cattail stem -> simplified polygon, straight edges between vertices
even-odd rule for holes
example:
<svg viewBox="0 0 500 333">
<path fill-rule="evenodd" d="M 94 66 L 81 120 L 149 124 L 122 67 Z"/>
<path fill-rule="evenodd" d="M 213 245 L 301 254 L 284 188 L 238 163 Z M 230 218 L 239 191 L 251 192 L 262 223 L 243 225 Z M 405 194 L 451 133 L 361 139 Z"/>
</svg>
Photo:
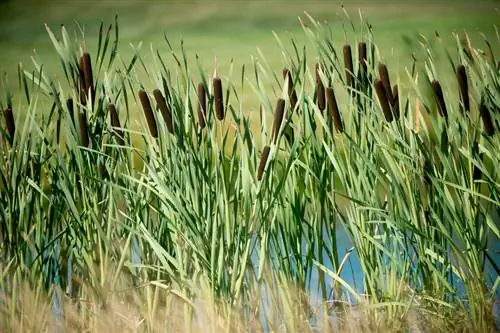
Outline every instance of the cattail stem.
<svg viewBox="0 0 500 333">
<path fill-rule="evenodd" d="M 484 102 L 481 102 L 479 109 L 481 118 L 482 118 L 484 127 L 484 130 L 487 136 L 491 136 L 495 133 L 494 129 L 493 122 L 488 108 Z"/>
<path fill-rule="evenodd" d="M 263 150 L 260 160 L 258 170 L 257 176 L 257 180 L 260 181 L 262 179 L 265 167 L 266 166 L 270 151 L 270 147 L 267 145 L 266 145 Z"/>
<path fill-rule="evenodd" d="M 326 90 L 326 97 L 331 118 L 332 118 L 335 128 L 338 133 L 342 133 L 343 131 L 343 126 L 342 121 L 339 110 L 335 95 L 333 90 L 331 87 L 327 87 Z"/>
<path fill-rule="evenodd" d="M 273 132 L 274 142 L 276 142 L 278 138 L 279 133 L 283 119 L 285 106 L 285 100 L 281 98 L 277 101 L 275 112 L 275 115 L 273 125 Z"/>
<path fill-rule="evenodd" d="M 168 132 L 173 133 L 174 132 L 171 112 L 169 108 L 166 103 L 166 101 L 163 95 L 159 89 L 155 89 L 153 92 L 154 97 L 157 104 L 157 106 L 160 111 L 167 126 Z"/>
<path fill-rule="evenodd" d="M 317 104 L 318 108 L 322 111 L 324 110 L 326 106 L 325 93 L 325 89 L 321 79 L 319 71 L 320 71 L 320 64 L 318 63 L 317 62 L 315 70 L 316 74 L 316 84 L 317 100 Z"/>
<path fill-rule="evenodd" d="M 350 44 L 345 44 L 343 48 L 344 64 L 345 68 L 346 82 L 347 86 L 354 88 L 354 80 L 353 76 L 354 76 L 352 55 L 351 48 Z"/>
<path fill-rule="evenodd" d="M 387 99 L 387 93 L 384 87 L 383 83 L 380 79 L 376 79 L 374 84 L 376 93 L 379 101 L 386 120 L 388 122 L 392 122 L 393 120 L 393 116 L 390 109 L 389 102 Z"/>
<path fill-rule="evenodd" d="M 288 81 L 288 86 L 287 86 L 289 101 L 290 99 L 290 105 L 292 110 L 295 110 L 296 105 L 298 100 L 297 97 L 293 82 L 292 76 L 289 70 L 285 68 L 284 70 L 283 68 L 283 78 Z"/>
<path fill-rule="evenodd" d="M 8 140 L 11 146 L 13 145 L 14 138 L 15 134 L 15 123 L 13 114 L 12 107 L 8 106 L 4 111 L 4 118 L 6 123 L 8 134 Z"/>
<path fill-rule="evenodd" d="M 469 99 L 468 86 L 466 70 L 464 66 L 465 65 L 459 65 L 457 68 L 457 73 L 456 73 L 458 85 L 459 85 L 460 98 L 460 102 L 462 111 L 467 111 L 467 113 L 470 109 L 470 103 Z"/>
<path fill-rule="evenodd" d="M 83 112 L 79 112 L 79 124 L 81 140 L 81 145 L 85 147 L 89 147 L 90 142 L 87 124 L 87 118 L 85 113 Z"/>
<path fill-rule="evenodd" d="M 197 108 L 198 118 L 198 122 L 201 129 L 205 128 L 206 124 L 206 93 L 205 87 L 203 83 L 199 83 L 198 86 L 197 92 L 198 102 Z"/>
<path fill-rule="evenodd" d="M 123 146 L 125 142 L 124 141 L 124 137 L 123 133 L 116 108 L 114 104 L 110 103 L 111 104 L 108 104 L 107 108 L 110 114 L 110 121 L 113 128 L 113 132 L 116 138 L 118 145 Z"/>
<path fill-rule="evenodd" d="M 216 116 L 218 120 L 223 120 L 224 118 L 224 114 L 223 95 L 221 79 L 219 77 L 215 77 L 214 79 L 213 77 L 213 88 L 214 96 L 215 110 Z"/>
<path fill-rule="evenodd" d="M 153 138 L 157 138 L 158 137 L 158 133 L 155 119 L 152 108 L 150 102 L 146 92 L 144 90 L 140 90 L 139 93 L 139 98 L 146 118 L 150 132 Z"/>
<path fill-rule="evenodd" d="M 379 75 L 384 88 L 386 90 L 387 98 L 388 101 L 393 102 L 393 95 L 391 89 L 390 79 L 387 67 L 384 63 L 380 63 L 378 67 Z"/>
<path fill-rule="evenodd" d="M 443 117 L 447 118 L 447 111 L 443 93 L 441 86 L 439 82 L 435 80 L 433 80 L 431 84 L 432 84 L 432 87 L 438 108 L 439 114 Z"/>
</svg>

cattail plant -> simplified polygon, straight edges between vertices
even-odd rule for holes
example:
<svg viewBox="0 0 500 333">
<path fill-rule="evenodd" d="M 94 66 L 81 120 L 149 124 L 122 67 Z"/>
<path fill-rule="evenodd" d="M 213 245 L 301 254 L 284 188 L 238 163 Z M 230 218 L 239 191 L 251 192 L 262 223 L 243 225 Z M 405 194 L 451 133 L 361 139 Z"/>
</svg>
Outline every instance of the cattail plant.
<svg viewBox="0 0 500 333">
<path fill-rule="evenodd" d="M 379 76 L 387 95 L 387 100 L 391 102 L 392 105 L 393 100 L 393 96 L 391 88 L 390 80 L 388 71 L 387 67 L 384 63 L 380 63 L 378 66 Z"/>
<path fill-rule="evenodd" d="M 375 90 L 380 104 L 386 120 L 388 122 L 392 122 L 393 120 L 393 116 L 390 107 L 388 99 L 388 95 L 383 83 L 382 80 L 381 80 L 377 78 L 374 83 Z"/>
<path fill-rule="evenodd" d="M 457 80 L 459 88 L 460 96 L 460 104 L 462 111 L 469 111 L 470 109 L 470 105 L 468 89 L 468 84 L 466 70 L 464 65 L 460 64 L 457 68 L 456 73 Z"/>
<path fill-rule="evenodd" d="M 485 101 L 481 101 L 479 109 L 480 115 L 483 121 L 484 129 L 485 133 L 487 136 L 491 136 L 495 133 L 494 129 L 493 122 L 488 108 L 484 102 Z"/>
<path fill-rule="evenodd" d="M 327 87 L 329 88 L 326 88 L 326 97 L 328 105 L 329 112 L 334 124 L 335 128 L 338 133 L 342 133 L 343 131 L 343 126 L 342 121 L 339 110 L 335 95 L 333 90 L 331 87 Z"/>
<path fill-rule="evenodd" d="M 259 181 L 262 179 L 265 167 L 266 166 L 270 151 L 270 148 L 267 144 L 264 148 L 262 153 L 261 156 L 259 164 L 257 176 L 257 180 Z"/>
<path fill-rule="evenodd" d="M 283 119 L 285 106 L 285 100 L 281 98 L 279 98 L 276 105 L 275 114 L 273 125 L 273 133 L 274 141 L 276 144 Z"/>
<path fill-rule="evenodd" d="M 345 68 L 346 82 L 347 86 L 354 88 L 354 81 L 353 74 L 354 76 L 353 65 L 351 47 L 349 44 L 345 44 L 343 48 L 344 64 Z"/>
<path fill-rule="evenodd" d="M 223 120 L 224 116 L 223 94 L 221 80 L 219 77 L 214 77 L 213 80 L 213 88 L 214 98 L 215 110 L 216 116 L 218 120 Z"/>
<path fill-rule="evenodd" d="M 203 129 L 206 125 L 206 106 L 207 108 L 206 101 L 206 92 L 205 87 L 203 83 L 199 83 L 198 86 L 197 92 L 198 102 L 197 108 L 198 118 L 198 122 L 201 129 Z"/>
<path fill-rule="evenodd" d="M 11 146 L 13 145 L 14 138 L 15 132 L 15 123 L 12 108 L 13 107 L 9 106 L 4 110 L 4 118 L 6 123 L 8 134 L 8 140 Z"/>
<path fill-rule="evenodd" d="M 431 84 L 432 84 L 432 87 L 438 108 L 439 114 L 443 117 L 447 118 L 447 111 L 443 93 L 440 83 L 436 80 L 433 80 Z"/>
<path fill-rule="evenodd" d="M 283 78 L 288 81 L 288 88 L 287 86 L 288 91 L 288 95 L 290 102 L 291 109 L 294 110 L 298 100 L 297 97 L 296 92 L 294 88 L 292 76 L 290 72 L 286 67 L 284 70 L 283 68 Z"/>
<path fill-rule="evenodd" d="M 85 92 L 85 98 L 89 98 L 88 94 L 94 98 L 93 78 L 93 74 L 92 69 L 91 60 L 90 56 L 88 52 L 84 52 L 80 59 L 81 74 L 83 77 L 83 84 L 84 84 L 83 88 Z"/>
<path fill-rule="evenodd" d="M 139 92 L 139 98 L 146 118 L 150 132 L 153 138 L 157 138 L 158 137 L 158 133 L 156 123 L 150 101 L 145 91 L 141 89 Z"/>
<path fill-rule="evenodd" d="M 159 89 L 155 89 L 153 92 L 153 95 L 155 99 L 157 106 L 157 107 L 160 111 L 167 126 L 168 132 L 173 133 L 174 132 L 173 125 L 172 117 L 170 109 L 166 103 L 166 101 L 163 95 Z"/>
<path fill-rule="evenodd" d="M 124 137 L 123 133 L 116 108 L 114 104 L 110 103 L 107 107 L 108 110 L 110 115 L 110 121 L 113 128 L 113 132 L 116 138 L 117 143 L 121 146 L 125 145 L 124 144 Z"/>
<path fill-rule="evenodd" d="M 399 119 L 400 112 L 399 105 L 399 93 L 398 86 L 396 83 L 393 87 L 392 92 L 392 97 L 391 104 L 392 112 L 393 116 L 397 119 Z"/>
<path fill-rule="evenodd" d="M 79 112 L 79 124 L 81 141 L 81 145 L 85 147 L 89 147 L 90 142 L 89 137 L 86 114 L 83 112 Z"/>
<path fill-rule="evenodd" d="M 320 71 L 320 65 L 321 64 L 317 63 L 315 68 L 316 78 L 316 84 L 317 100 L 317 104 L 318 108 L 322 111 L 324 110 L 326 106 L 325 93 L 325 89 L 323 83 L 322 83 L 319 71 Z"/>
<path fill-rule="evenodd" d="M 70 118 L 74 127 L 75 124 L 74 115 L 74 109 L 73 100 L 72 98 L 68 98 L 66 101 L 66 104 Z"/>
</svg>

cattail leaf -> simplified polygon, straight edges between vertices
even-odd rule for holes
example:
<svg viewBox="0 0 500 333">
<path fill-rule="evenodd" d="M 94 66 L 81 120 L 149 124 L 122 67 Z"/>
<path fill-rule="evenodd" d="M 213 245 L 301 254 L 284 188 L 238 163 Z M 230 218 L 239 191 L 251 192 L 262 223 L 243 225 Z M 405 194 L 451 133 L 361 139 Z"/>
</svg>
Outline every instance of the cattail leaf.
<svg viewBox="0 0 500 333">
<path fill-rule="evenodd" d="M 199 83 L 198 86 L 197 92 L 198 102 L 197 109 L 198 115 L 198 119 L 199 127 L 203 129 L 206 125 L 206 118 L 207 114 L 206 111 L 207 107 L 206 102 L 206 91 L 205 86 L 203 83 Z"/>
<path fill-rule="evenodd" d="M 154 97 L 157 104 L 157 106 L 161 113 L 167 126 L 168 132 L 173 133 L 174 132 L 173 125 L 172 117 L 170 109 L 166 103 L 166 101 L 163 95 L 159 89 L 155 89 L 153 92 Z"/>
<path fill-rule="evenodd" d="M 215 77 L 214 79 L 213 77 L 213 86 L 214 100 L 215 110 L 216 116 L 218 120 L 223 120 L 224 118 L 224 112 L 223 95 L 221 79 L 219 77 Z"/>
<path fill-rule="evenodd" d="M 153 111 L 151 107 L 150 101 L 148 96 L 146 92 L 144 90 L 140 90 L 139 93 L 139 97 L 147 122 L 150 132 L 153 138 L 157 138 L 158 137 L 158 133 L 155 119 Z"/>
<path fill-rule="evenodd" d="M 285 104 L 285 100 L 281 98 L 279 98 L 276 105 L 275 114 L 273 125 L 273 132 L 274 142 L 277 142 L 278 137 L 284 115 Z"/>
<path fill-rule="evenodd" d="M 456 73 L 457 80 L 459 88 L 460 98 L 460 106 L 462 111 L 469 111 L 470 109 L 470 105 L 468 88 L 468 84 L 466 70 L 464 65 L 460 64 L 457 68 Z"/>
<path fill-rule="evenodd" d="M 263 176 L 264 172 L 266 166 L 270 151 L 270 146 L 266 145 L 264 148 L 262 153 L 261 156 L 258 169 L 257 178 L 258 181 L 261 181 Z"/>
<path fill-rule="evenodd" d="M 335 128 L 338 133 L 342 133 L 344 129 L 343 130 L 343 125 L 335 95 L 333 89 L 334 88 L 328 87 L 326 89 L 326 98 L 328 105 L 329 112 Z"/>
<path fill-rule="evenodd" d="M 374 84 L 376 93 L 381 107 L 387 122 L 391 122 L 393 121 L 393 117 L 392 113 L 390 109 L 389 102 L 387 99 L 388 96 L 383 83 L 380 79 L 376 79 Z"/>
</svg>

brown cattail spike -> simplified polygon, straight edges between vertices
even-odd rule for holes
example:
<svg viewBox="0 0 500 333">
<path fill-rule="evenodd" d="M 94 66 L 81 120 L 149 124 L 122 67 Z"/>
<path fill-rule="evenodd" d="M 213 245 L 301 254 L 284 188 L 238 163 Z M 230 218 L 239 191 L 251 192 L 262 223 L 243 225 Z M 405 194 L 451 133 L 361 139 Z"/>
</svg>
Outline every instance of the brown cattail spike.
<svg viewBox="0 0 500 333">
<path fill-rule="evenodd" d="M 201 129 L 203 129 L 206 125 L 206 92 L 205 87 L 203 83 L 199 83 L 198 86 L 197 92 L 198 100 L 197 110 L 198 116 L 198 122 Z"/>
<path fill-rule="evenodd" d="M 481 118 L 482 118 L 484 127 L 484 130 L 487 136 L 491 136 L 495 133 L 494 129 L 493 122 L 489 111 L 487 106 L 486 106 L 484 102 L 481 102 L 479 109 Z"/>
<path fill-rule="evenodd" d="M 221 80 L 218 76 L 213 79 L 213 86 L 214 98 L 215 110 L 216 116 L 218 120 L 223 120 L 224 118 L 224 111 L 223 96 Z"/>
<path fill-rule="evenodd" d="M 117 141 L 118 145 L 123 146 L 124 144 L 124 137 L 123 133 L 116 108 L 114 104 L 110 103 L 112 104 L 108 104 L 107 108 L 109 112 L 111 125 L 113 127 L 113 131 Z"/>
<path fill-rule="evenodd" d="M 91 94 L 92 98 L 94 98 L 93 78 L 93 74 L 92 69 L 91 60 L 90 56 L 88 52 L 84 52 L 81 58 L 81 63 L 84 82 L 84 87 L 86 95 L 87 94 Z"/>
<path fill-rule="evenodd" d="M 323 83 L 322 83 L 319 71 L 320 71 L 320 64 L 318 63 L 317 62 L 315 70 L 316 74 L 316 82 L 317 100 L 317 104 L 318 108 L 322 111 L 324 110 L 326 106 L 325 93 L 325 89 Z"/>
<path fill-rule="evenodd" d="M 139 98 L 146 118 L 150 132 L 153 138 L 157 138 L 158 137 L 158 133 L 156 123 L 150 101 L 148 97 L 146 92 L 144 90 L 140 90 L 139 93 Z"/>
<path fill-rule="evenodd" d="M 384 63 L 380 63 L 378 67 L 379 75 L 382 82 L 387 95 L 387 100 L 391 102 L 392 104 L 393 98 L 393 93 L 392 95 L 390 80 L 388 71 L 387 67 Z"/>
<path fill-rule="evenodd" d="M 75 124 L 74 115 L 74 107 L 72 98 L 68 98 L 66 101 L 66 104 L 70 118 L 74 127 Z"/>
<path fill-rule="evenodd" d="M 469 111 L 470 109 L 470 103 L 469 99 L 468 86 L 466 70 L 464 66 L 465 65 L 459 65 L 457 68 L 457 72 L 456 74 L 459 87 L 461 108 L 464 111 Z"/>
<path fill-rule="evenodd" d="M 392 122 L 393 120 L 393 116 L 390 109 L 389 102 L 387 99 L 387 93 L 384 87 L 383 83 L 380 79 L 376 79 L 374 84 L 375 86 L 375 90 L 379 101 L 386 120 L 388 122 Z"/>
<path fill-rule="evenodd" d="M 85 147 L 89 147 L 90 142 L 89 139 L 89 135 L 88 131 L 86 114 L 83 112 L 79 112 L 79 124 L 81 140 L 81 145 Z"/>
<path fill-rule="evenodd" d="M 276 142 L 278 138 L 279 133 L 283 119 L 285 106 L 285 100 L 281 98 L 279 99 L 278 99 L 275 111 L 275 114 L 273 126 L 273 132 L 274 142 Z"/>
<path fill-rule="evenodd" d="M 166 101 L 163 95 L 159 89 L 155 89 L 153 92 L 154 97 L 157 104 L 157 107 L 160 111 L 167 126 L 168 131 L 172 133 L 174 132 L 173 128 L 173 124 L 171 112 L 169 108 L 166 103 Z"/>
<path fill-rule="evenodd" d="M 283 68 L 283 77 L 285 80 L 288 79 L 288 88 L 287 86 L 288 91 L 288 95 L 290 102 L 290 106 L 292 110 L 294 110 L 296 106 L 298 100 L 297 97 L 294 87 L 292 76 L 289 70 L 285 68 L 284 70 Z"/>
<path fill-rule="evenodd" d="M 343 48 L 344 64 L 345 68 L 346 82 L 347 86 L 354 88 L 354 83 L 353 74 L 354 76 L 353 65 L 351 47 L 349 44 L 345 44 Z"/>
<path fill-rule="evenodd" d="M 338 133 L 342 133 L 343 131 L 343 126 L 342 121 L 339 110 L 335 95 L 333 90 L 331 87 L 327 87 L 329 88 L 326 88 L 326 97 L 331 118 L 332 118 L 335 128 Z"/>
<path fill-rule="evenodd" d="M 267 145 L 266 145 L 263 150 L 260 160 L 258 170 L 257 176 L 257 180 L 260 181 L 262 178 L 264 172 L 265 166 L 266 166 L 270 151 L 270 147 Z"/>
<path fill-rule="evenodd" d="M 14 140 L 15 132 L 15 123 L 12 109 L 9 105 L 4 111 L 4 117 L 6 124 L 9 137 L 8 138 L 10 145 L 12 146 Z"/>
<path fill-rule="evenodd" d="M 439 114 L 443 117 L 447 118 L 447 111 L 443 93 L 441 86 L 439 82 L 435 80 L 433 80 L 431 84 L 432 84 L 432 87 L 438 108 Z"/>
<path fill-rule="evenodd" d="M 360 42 L 358 45 L 358 55 L 359 69 L 361 73 L 364 76 L 366 74 L 367 70 L 367 46 L 365 42 Z"/>
<path fill-rule="evenodd" d="M 391 101 L 392 112 L 393 116 L 397 119 L 399 119 L 400 114 L 399 103 L 399 95 L 398 86 L 397 84 L 393 86 L 392 95 L 392 103 Z"/>
</svg>

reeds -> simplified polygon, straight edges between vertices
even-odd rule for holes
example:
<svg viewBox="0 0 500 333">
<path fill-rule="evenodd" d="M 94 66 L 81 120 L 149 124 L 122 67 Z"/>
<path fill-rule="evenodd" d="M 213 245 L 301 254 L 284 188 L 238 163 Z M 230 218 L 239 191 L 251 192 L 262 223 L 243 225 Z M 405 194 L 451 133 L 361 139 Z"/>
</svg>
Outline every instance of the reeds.
<svg viewBox="0 0 500 333">
<path fill-rule="evenodd" d="M 283 77 L 288 83 L 287 88 L 290 105 L 291 109 L 294 110 L 297 104 L 298 99 L 297 98 L 296 92 L 294 88 L 294 84 L 292 76 L 290 72 L 287 68 L 283 68 Z"/>
<path fill-rule="evenodd" d="M 206 109 L 207 105 L 206 100 L 206 90 L 204 84 L 200 82 L 198 85 L 197 90 L 197 96 L 198 100 L 197 109 L 198 119 L 198 123 L 201 129 L 205 128 L 206 124 L 206 115 L 207 117 Z"/>
<path fill-rule="evenodd" d="M 273 126 L 273 139 L 276 144 L 279 134 L 284 115 L 285 104 L 285 100 L 281 98 L 279 98 L 276 105 Z"/>
<path fill-rule="evenodd" d="M 348 87 L 353 88 L 354 88 L 354 75 L 353 64 L 351 47 L 348 43 L 343 46 L 343 52 L 345 71 L 346 83 Z"/>
<path fill-rule="evenodd" d="M 158 88 L 153 91 L 153 95 L 155 99 L 157 106 L 157 107 L 160 111 L 165 122 L 167 127 L 167 129 L 170 133 L 174 133 L 173 123 L 172 116 L 171 112 L 162 93 Z"/>
<path fill-rule="evenodd" d="M 328 105 L 329 112 L 335 128 L 338 133 L 342 133 L 344 129 L 343 130 L 343 125 L 335 95 L 333 89 L 334 88 L 328 87 L 326 89 L 326 97 Z"/>
<path fill-rule="evenodd" d="M 457 68 L 456 73 L 457 80 L 459 88 L 460 96 L 460 107 L 462 111 L 469 111 L 470 109 L 470 105 L 468 89 L 468 84 L 466 70 L 464 65 L 460 64 Z"/>
<path fill-rule="evenodd" d="M 487 136 L 491 136 L 495 133 L 493 122 L 488 108 L 484 102 L 483 100 L 480 104 L 479 109 L 480 115 L 482 119 L 484 128 L 484 131 Z"/>
<path fill-rule="evenodd" d="M 110 115 L 110 120 L 114 135 L 118 144 L 118 145 L 122 146 L 125 144 L 124 137 L 120 122 L 116 108 L 114 104 L 110 103 L 107 107 L 108 110 Z"/>
<path fill-rule="evenodd" d="M 265 167 L 267 163 L 268 158 L 270 151 L 270 146 L 266 145 L 264 148 L 262 153 L 261 156 L 259 164 L 257 176 L 257 180 L 259 181 L 262 179 Z"/>
<path fill-rule="evenodd" d="M 3 112 L 6 125 L 8 134 L 8 141 L 12 147 L 13 143 L 15 135 L 15 123 L 12 108 L 13 107 L 9 106 Z"/>
<path fill-rule="evenodd" d="M 315 67 L 316 83 L 317 103 L 318 108 L 322 111 L 324 110 L 326 106 L 325 93 L 325 89 L 321 79 L 319 71 L 320 71 L 320 63 L 317 63 Z"/>
<path fill-rule="evenodd" d="M 437 80 L 433 80 L 431 83 L 439 113 L 442 117 L 447 118 L 447 110 L 446 106 L 442 89 L 440 84 Z"/>
<path fill-rule="evenodd" d="M 388 99 L 388 95 L 383 83 L 381 79 L 376 78 L 374 84 L 375 90 L 381 107 L 387 122 L 391 122 L 393 121 L 393 117 Z"/>
<path fill-rule="evenodd" d="M 158 136 L 158 132 L 155 119 L 149 98 L 144 90 L 141 89 L 138 94 L 145 116 L 147 121 L 148 127 L 153 138 L 157 138 Z"/>
<path fill-rule="evenodd" d="M 214 106 L 215 104 L 215 113 L 218 120 L 223 120 L 225 111 L 224 113 L 223 95 L 221 79 L 218 77 L 214 77 L 213 80 Z"/>
</svg>

